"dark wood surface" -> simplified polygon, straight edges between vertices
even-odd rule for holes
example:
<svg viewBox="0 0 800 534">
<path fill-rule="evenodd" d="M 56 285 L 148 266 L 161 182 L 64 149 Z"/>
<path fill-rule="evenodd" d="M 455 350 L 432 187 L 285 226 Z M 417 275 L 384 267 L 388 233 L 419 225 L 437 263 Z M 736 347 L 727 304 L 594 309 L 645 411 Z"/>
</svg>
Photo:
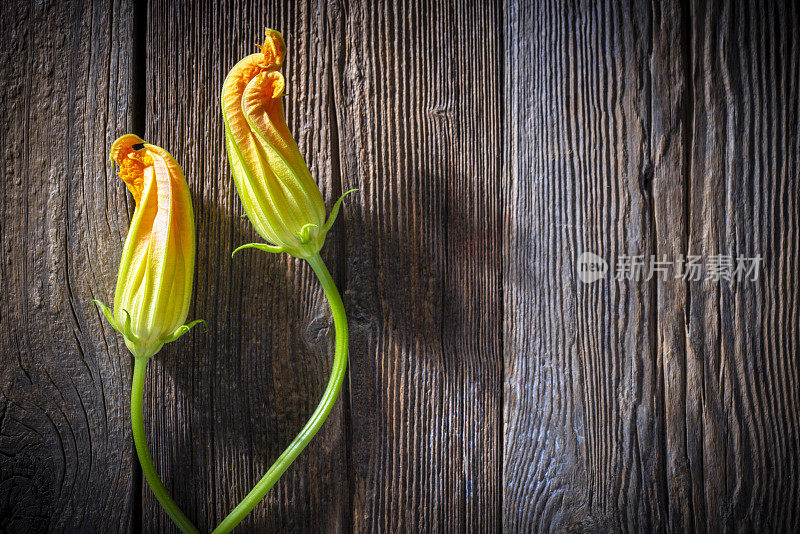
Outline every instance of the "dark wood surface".
<svg viewBox="0 0 800 534">
<path fill-rule="evenodd" d="M 105 524 L 122 531 L 135 530 L 136 502 L 141 489 L 132 451 L 128 404 L 132 366 L 123 341 L 89 302 L 94 298 L 109 302 L 113 294 L 118 264 L 134 204 L 109 164 L 109 141 L 133 126 L 133 22 L 129 7 L 79 6 L 74 2 L 29 3 L 7 1 L 1 4 L 0 68 L 2 175 L 0 198 L 0 348 L 0 530 L 5 532 L 92 531 Z"/>
<path fill-rule="evenodd" d="M 120 337 L 88 302 L 95 297 L 111 304 L 121 251 L 134 203 L 108 161 L 110 143 L 129 131 L 169 150 L 186 171 L 197 221 L 197 265 L 190 317 L 209 322 L 163 350 L 148 366 L 145 421 L 156 466 L 178 502 L 202 530 L 210 530 L 243 497 L 304 423 L 324 390 L 332 362 L 332 325 L 326 301 L 308 266 L 291 258 L 247 251 L 230 258 L 233 247 L 257 240 L 233 188 L 224 148 L 218 97 L 223 78 L 238 59 L 254 51 L 266 25 L 282 31 L 288 44 L 287 120 L 330 208 L 341 192 L 356 186 L 322 252 L 344 297 L 351 328 L 350 369 L 340 400 L 320 433 L 239 530 L 279 532 L 800 531 L 800 244 L 798 179 L 800 172 L 800 13 L 793 3 L 719 2 L 299 2 L 62 2 L 1 3 L 0 70 L 2 181 L 0 192 L 0 532 L 177 532 L 143 482 L 132 448 L 128 409 L 132 362 Z M 596 252 L 612 265 L 623 254 L 764 256 L 759 280 L 734 283 L 672 279 L 578 281 L 575 259 L 584 251 Z"/>
</svg>

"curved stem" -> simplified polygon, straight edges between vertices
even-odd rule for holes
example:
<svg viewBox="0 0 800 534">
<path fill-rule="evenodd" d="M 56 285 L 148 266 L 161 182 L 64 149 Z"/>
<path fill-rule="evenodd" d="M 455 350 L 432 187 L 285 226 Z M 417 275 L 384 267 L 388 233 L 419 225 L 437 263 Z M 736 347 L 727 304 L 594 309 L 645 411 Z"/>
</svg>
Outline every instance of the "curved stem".
<svg viewBox="0 0 800 534">
<path fill-rule="evenodd" d="M 340 391 L 344 378 L 347 365 L 348 339 L 348 331 L 346 315 L 340 295 L 330 274 L 319 255 L 318 254 L 307 260 L 317 276 L 328 299 L 334 321 L 336 338 L 333 368 L 327 387 L 319 404 L 309 420 L 297 436 L 252 490 L 221 523 L 212 534 L 225 534 L 231 532 L 261 500 L 312 439 L 324 422 L 332 409 Z"/>
<path fill-rule="evenodd" d="M 143 409 L 142 402 L 146 368 L 148 358 L 137 358 L 135 360 L 131 396 L 131 418 L 134 441 L 136 450 L 142 470 L 149 485 L 158 501 L 177 526 L 185 533 L 199 534 L 198 530 L 177 506 L 162 483 L 157 473 L 148 449 L 143 422 Z"/>
</svg>

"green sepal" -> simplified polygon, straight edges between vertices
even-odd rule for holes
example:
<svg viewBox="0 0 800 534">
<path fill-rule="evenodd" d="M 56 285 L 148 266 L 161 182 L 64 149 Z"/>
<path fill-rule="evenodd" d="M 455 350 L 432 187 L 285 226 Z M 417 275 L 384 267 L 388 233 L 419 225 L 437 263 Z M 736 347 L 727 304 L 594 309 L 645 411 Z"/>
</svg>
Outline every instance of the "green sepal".
<svg viewBox="0 0 800 534">
<path fill-rule="evenodd" d="M 313 223 L 308 223 L 301 228 L 297 235 L 300 240 L 301 244 L 307 244 L 311 239 L 310 233 L 312 228 L 318 228 L 318 225 Z"/>
<path fill-rule="evenodd" d="M 107 320 L 113 328 L 121 334 L 125 335 L 114 317 L 113 310 L 100 301 L 93 298 L 90 302 L 98 306 Z"/>
<path fill-rule="evenodd" d="M 342 202 L 345 196 L 360 189 L 356 188 L 347 191 L 341 195 L 334 205 L 329 216 L 328 220 L 325 224 L 322 229 L 323 233 L 327 233 L 334 223 L 338 215 L 339 210 Z"/>
<path fill-rule="evenodd" d="M 201 323 L 207 328 L 207 324 L 205 320 L 201 319 L 196 320 L 184 325 L 182 325 L 175 330 L 171 335 L 161 341 L 164 343 L 168 343 L 172 342 L 176 340 L 191 330 L 195 326 Z"/>
<path fill-rule="evenodd" d="M 251 243 L 249 244 L 243 245 L 237 248 L 232 252 L 231 257 L 233 257 L 239 250 L 250 248 L 254 248 L 268 252 L 279 254 L 286 250 L 282 247 L 261 243 Z"/>
<path fill-rule="evenodd" d="M 128 311 L 124 309 L 122 310 L 125 314 L 126 318 L 121 332 L 126 339 L 131 343 L 136 344 L 140 341 L 139 337 L 135 335 L 132 331 L 131 325 L 132 319 Z"/>
</svg>

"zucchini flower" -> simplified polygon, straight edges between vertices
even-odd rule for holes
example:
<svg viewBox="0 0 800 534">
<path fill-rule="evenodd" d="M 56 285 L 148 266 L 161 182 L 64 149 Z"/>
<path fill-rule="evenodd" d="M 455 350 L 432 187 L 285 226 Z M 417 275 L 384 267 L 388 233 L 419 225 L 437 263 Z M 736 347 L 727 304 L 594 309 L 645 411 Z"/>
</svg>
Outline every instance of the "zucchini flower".
<svg viewBox="0 0 800 534">
<path fill-rule="evenodd" d="M 198 530 L 177 505 L 159 477 L 148 449 L 143 420 L 143 395 L 147 362 L 166 343 L 176 340 L 201 320 L 185 324 L 191 297 L 195 249 L 195 229 L 191 197 L 181 168 L 170 154 L 161 148 L 147 143 L 135 135 L 128 134 L 116 139 L 111 150 L 111 157 L 120 167 L 119 175 L 135 198 L 136 206 L 123 250 L 116 287 L 113 311 L 99 301 L 95 301 L 113 327 L 123 335 L 127 346 L 135 358 L 131 391 L 131 423 L 135 448 L 145 479 L 165 511 L 185 534 L 199 534 Z"/>
<path fill-rule="evenodd" d="M 248 244 L 238 249 L 252 247 L 276 253 L 285 252 L 300 258 L 307 259 L 317 254 L 323 245 L 326 234 L 334 222 L 342 199 L 335 204 L 329 219 L 325 222 L 325 208 L 322 196 L 286 124 L 283 103 L 285 80 L 281 72 L 286 53 L 286 46 L 280 32 L 267 29 L 265 41 L 259 53 L 252 54 L 239 61 L 229 73 L 223 85 L 221 102 L 225 126 L 226 144 L 234 181 L 248 217 L 258 232 L 269 244 Z"/>
<path fill-rule="evenodd" d="M 116 288 L 113 312 L 100 302 L 95 301 L 113 327 L 123 334 L 127 346 L 136 358 L 148 358 L 157 353 L 165 343 L 176 340 L 201 320 L 185 325 L 191 297 L 195 249 L 195 231 L 191 197 L 181 168 L 168 152 L 159 147 L 145 143 L 138 136 L 128 134 L 117 139 L 112 146 L 111 157 L 120 167 L 119 175 L 135 198 L 136 206 L 122 254 Z"/>
<path fill-rule="evenodd" d="M 327 221 L 322 196 L 286 125 L 282 100 L 286 83 L 280 71 L 287 50 L 282 37 L 277 31 L 267 29 L 265 42 L 260 52 L 245 57 L 231 70 L 224 83 L 221 100 L 228 154 L 236 187 L 249 218 L 258 232 L 268 243 L 244 245 L 238 249 L 251 247 L 274 253 L 286 252 L 296 257 L 306 260 L 316 275 L 329 302 L 335 329 L 335 344 L 331 376 L 322 398 L 307 423 L 286 449 L 238 505 L 225 518 L 211 534 L 229 534 L 264 497 L 317 433 L 332 409 L 341 389 L 347 366 L 349 339 L 346 313 L 339 291 L 319 252 L 346 193 L 336 202 Z"/>
</svg>

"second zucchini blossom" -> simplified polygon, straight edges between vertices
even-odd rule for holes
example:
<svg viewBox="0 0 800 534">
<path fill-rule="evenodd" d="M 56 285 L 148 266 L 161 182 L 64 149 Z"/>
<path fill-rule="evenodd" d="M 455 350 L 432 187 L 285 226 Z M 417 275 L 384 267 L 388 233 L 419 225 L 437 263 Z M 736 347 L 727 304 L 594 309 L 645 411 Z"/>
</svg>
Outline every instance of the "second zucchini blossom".
<svg viewBox="0 0 800 534">
<path fill-rule="evenodd" d="M 136 205 L 121 258 L 115 294 L 113 310 L 95 300 L 112 326 L 123 334 L 127 346 L 136 358 L 149 358 L 158 352 L 164 344 L 175 340 L 200 321 L 185 324 L 191 299 L 195 252 L 195 228 L 191 197 L 181 168 L 170 154 L 160 147 L 146 143 L 137 136 L 129 134 L 118 138 L 112 146 L 111 157 L 120 167 L 119 175 L 133 195 Z"/>
<path fill-rule="evenodd" d="M 226 144 L 234 181 L 247 215 L 257 231 L 268 243 L 246 245 L 240 248 L 253 247 L 272 252 L 286 252 L 297 257 L 307 259 L 318 253 L 339 209 L 341 198 L 336 203 L 326 223 L 323 198 L 286 124 L 283 103 L 285 80 L 280 71 L 286 57 L 286 46 L 280 32 L 267 29 L 265 41 L 260 52 L 244 57 L 229 73 L 223 85 L 221 102 L 225 125 Z"/>
</svg>

